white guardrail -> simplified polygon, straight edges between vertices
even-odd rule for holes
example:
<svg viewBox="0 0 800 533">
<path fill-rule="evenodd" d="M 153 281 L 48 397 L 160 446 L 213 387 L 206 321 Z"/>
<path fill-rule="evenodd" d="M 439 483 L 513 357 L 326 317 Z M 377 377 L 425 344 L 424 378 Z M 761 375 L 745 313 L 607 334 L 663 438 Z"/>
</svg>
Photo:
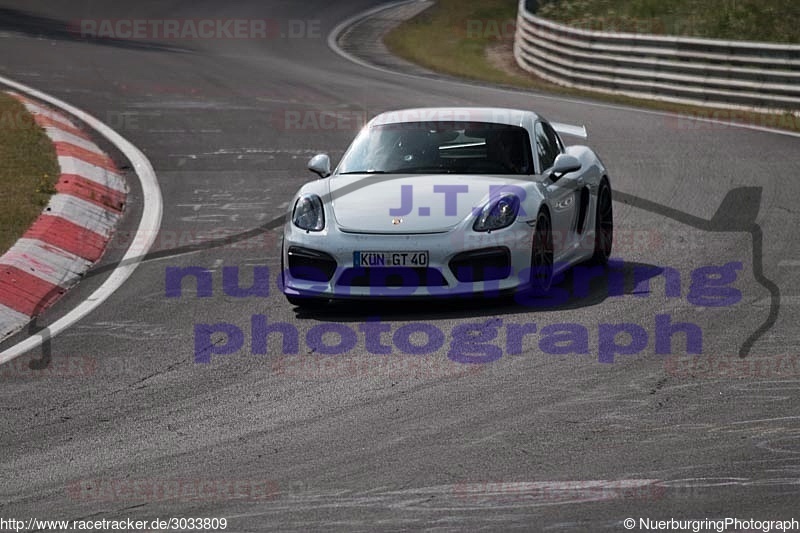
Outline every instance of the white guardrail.
<svg viewBox="0 0 800 533">
<path fill-rule="evenodd" d="M 537 17 L 526 8 L 526 0 L 520 0 L 514 44 L 514 56 L 520 67 L 544 79 L 563 86 L 696 105 L 775 112 L 800 112 L 800 45 L 716 40 L 643 34 L 590 31 L 559 24 Z"/>
</svg>

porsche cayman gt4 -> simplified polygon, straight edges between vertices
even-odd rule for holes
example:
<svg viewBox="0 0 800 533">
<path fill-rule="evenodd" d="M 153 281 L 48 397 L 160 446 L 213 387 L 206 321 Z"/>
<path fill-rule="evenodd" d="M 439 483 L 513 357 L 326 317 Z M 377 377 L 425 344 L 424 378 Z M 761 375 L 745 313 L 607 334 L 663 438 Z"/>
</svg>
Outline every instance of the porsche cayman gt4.
<svg viewBox="0 0 800 533">
<path fill-rule="evenodd" d="M 283 291 L 292 305 L 313 305 L 335 299 L 425 298 L 522 291 L 547 292 L 556 274 L 587 260 L 605 264 L 611 253 L 613 234 L 612 196 L 608 171 L 591 147 L 565 144 L 561 136 L 588 138 L 584 127 L 551 122 L 531 111 L 494 108 L 423 108 L 386 112 L 375 117 L 360 131 L 333 172 L 327 154 L 314 155 L 308 166 L 320 178 L 305 184 L 291 201 L 282 244 Z"/>
</svg>

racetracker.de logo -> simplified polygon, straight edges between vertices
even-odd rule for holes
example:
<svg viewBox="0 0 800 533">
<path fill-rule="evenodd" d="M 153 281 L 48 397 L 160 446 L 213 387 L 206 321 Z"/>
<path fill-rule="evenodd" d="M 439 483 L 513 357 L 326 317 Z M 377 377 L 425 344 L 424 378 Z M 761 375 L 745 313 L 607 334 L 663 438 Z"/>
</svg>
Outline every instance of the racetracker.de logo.
<svg viewBox="0 0 800 533">
<path fill-rule="evenodd" d="M 165 19 L 123 19 L 80 19 L 71 23 L 71 31 L 84 39 L 91 38 L 151 40 L 172 39 L 201 40 L 242 39 L 321 38 L 320 20 L 310 20 L 292 19 L 288 20 L 268 19 L 195 18 Z"/>
<path fill-rule="evenodd" d="M 324 109 L 310 108 L 289 108 L 273 112 L 271 119 L 274 129 L 281 131 L 302 131 L 306 132 L 323 131 L 359 131 L 367 124 L 367 112 L 363 110 Z"/>
</svg>

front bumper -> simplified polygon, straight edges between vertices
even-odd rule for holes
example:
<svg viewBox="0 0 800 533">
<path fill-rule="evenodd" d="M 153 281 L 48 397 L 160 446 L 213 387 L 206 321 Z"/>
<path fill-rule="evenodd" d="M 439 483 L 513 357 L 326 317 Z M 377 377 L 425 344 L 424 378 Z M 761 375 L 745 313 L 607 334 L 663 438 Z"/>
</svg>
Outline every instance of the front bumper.
<svg viewBox="0 0 800 533">
<path fill-rule="evenodd" d="M 283 290 L 286 295 L 335 299 L 398 298 L 422 298 L 464 296 L 480 294 L 495 295 L 528 287 L 533 227 L 522 221 L 518 221 L 507 228 L 487 233 L 481 233 L 462 228 L 436 234 L 370 234 L 341 232 L 335 227 L 319 232 L 307 232 L 287 223 L 284 233 L 283 260 Z M 429 251 L 428 267 L 382 268 L 364 269 L 353 266 L 353 251 L 379 251 L 406 252 Z"/>
</svg>

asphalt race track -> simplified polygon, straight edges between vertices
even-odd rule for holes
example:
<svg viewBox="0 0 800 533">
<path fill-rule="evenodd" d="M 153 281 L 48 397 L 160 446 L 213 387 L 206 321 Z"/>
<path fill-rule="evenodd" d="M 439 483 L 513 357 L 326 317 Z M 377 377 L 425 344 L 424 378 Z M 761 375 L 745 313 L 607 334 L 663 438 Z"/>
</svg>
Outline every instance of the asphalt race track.
<svg viewBox="0 0 800 533">
<path fill-rule="evenodd" d="M 229 531 L 508 530 L 622 531 L 624 518 L 682 518 L 799 519 L 800 483 L 800 303 L 797 199 L 800 195 L 800 141 L 798 137 L 685 119 L 640 110 L 377 71 L 349 62 L 327 48 L 327 34 L 340 22 L 376 4 L 368 1 L 55 1 L 4 0 L 0 9 L 0 74 L 70 102 L 105 122 L 146 153 L 157 173 L 165 205 L 157 243 L 129 280 L 95 311 L 35 351 L 0 367 L 0 517 L 59 519 L 226 517 Z M 349 304 L 316 313 L 300 312 L 286 301 L 274 284 L 280 268 L 280 220 L 298 186 L 314 177 L 304 167 L 313 154 L 326 151 L 337 161 L 358 129 L 355 118 L 397 107 L 480 105 L 532 108 L 554 121 L 587 125 L 590 143 L 612 172 L 617 240 L 614 256 L 625 281 L 621 296 L 596 281 L 557 305 L 534 307 L 507 300 L 435 304 Z M 268 39 L 82 39 L 74 30 L 75 21 L 140 19 L 270 19 L 281 29 Z M 104 264 L 31 327 L 0 345 L 0 353 L 70 310 L 102 283 L 130 242 L 123 237 L 136 227 L 145 198 L 131 175 L 131 205 Z M 284 356 L 280 335 L 270 335 L 266 354 L 255 353 L 250 324 L 255 314 L 297 329 L 300 354 Z M 225 336 L 195 337 L 195 324 L 231 323 L 243 331 L 243 348 L 196 363 L 196 351 L 220 349 Z M 194 283 L 186 279 L 180 297 L 167 291 L 167 272 L 177 267 L 200 267 L 213 272 L 212 295 L 198 298 Z M 406 355 L 400 350 L 406 324 L 443 332 L 445 341 L 434 354 Z M 222 275 L 235 267 L 244 287 L 266 266 L 271 280 L 267 296 L 236 297 L 225 293 Z M 702 355 L 687 355 L 687 335 L 676 332 L 665 352 L 658 324 L 665 319 L 693 324 L 702 332 Z M 354 330 L 359 342 L 344 354 L 319 357 L 337 339 L 328 335 L 321 347 L 307 331 Z M 563 324 L 589 335 L 581 353 L 562 353 L 549 334 Z M 644 343 L 629 354 L 610 352 L 608 333 L 616 327 L 645 333 Z M 367 320 L 381 320 L 391 355 L 370 354 L 362 330 Z M 494 362 L 483 364 L 457 362 L 470 327 Z M 521 353 L 510 353 L 507 333 L 511 324 L 527 326 Z M 648 289 L 631 281 L 636 270 L 654 272 Z M 219 247 L 212 238 L 245 233 L 249 239 Z M 702 277 L 730 264 L 728 281 Z M 639 342 L 623 333 L 615 339 L 620 345 Z M 723 294 L 725 305 L 703 305 Z M 321 116 L 341 117 L 334 127 Z"/>
</svg>

